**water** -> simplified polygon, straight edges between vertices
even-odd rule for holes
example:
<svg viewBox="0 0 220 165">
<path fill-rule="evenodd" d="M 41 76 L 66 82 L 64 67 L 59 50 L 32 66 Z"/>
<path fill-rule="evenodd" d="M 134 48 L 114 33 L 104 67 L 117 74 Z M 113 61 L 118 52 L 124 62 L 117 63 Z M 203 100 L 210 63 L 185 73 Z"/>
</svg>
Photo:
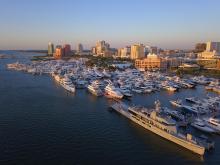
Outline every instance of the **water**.
<svg viewBox="0 0 220 165">
<path fill-rule="evenodd" d="M 91 95 L 84 90 L 77 90 L 76 94 L 70 94 L 57 84 L 48 76 L 35 76 L 19 72 L 6 70 L 5 64 L 20 61 L 29 61 L 30 57 L 37 54 L 15 52 L 11 51 L 4 51 L 0 53 L 4 53 L 13 58 L 4 59 L 0 59 L 0 159 L 0 164 L 60 164 L 64 165 L 75 164 L 85 165 L 89 164 L 158 164 L 162 162 L 166 164 L 173 162 L 176 164 L 220 164 L 220 139 L 217 135 L 212 137 L 216 143 L 216 148 L 213 152 L 206 154 L 203 159 L 196 155 L 188 151 L 149 132 L 114 112 L 108 111 L 109 100 L 105 98 L 97 98 Z M 163 105 L 170 106 L 168 100 L 175 98 L 183 98 L 187 96 L 197 96 L 202 97 L 206 95 L 205 90 L 201 87 L 195 90 L 182 90 L 178 93 L 174 93 L 162 92 L 149 95 L 136 95 L 131 103 L 152 106 L 155 100 L 160 99 Z"/>
</svg>

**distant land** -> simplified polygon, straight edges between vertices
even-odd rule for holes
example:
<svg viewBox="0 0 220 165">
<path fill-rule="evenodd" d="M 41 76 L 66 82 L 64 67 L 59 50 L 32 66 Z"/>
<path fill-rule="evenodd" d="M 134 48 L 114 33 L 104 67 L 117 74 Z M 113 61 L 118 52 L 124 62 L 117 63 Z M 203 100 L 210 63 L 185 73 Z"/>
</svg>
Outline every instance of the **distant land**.
<svg viewBox="0 0 220 165">
<path fill-rule="evenodd" d="M 49 51 L 45 50 L 13 50 L 16 51 L 22 52 L 35 53 L 47 53 Z"/>
</svg>

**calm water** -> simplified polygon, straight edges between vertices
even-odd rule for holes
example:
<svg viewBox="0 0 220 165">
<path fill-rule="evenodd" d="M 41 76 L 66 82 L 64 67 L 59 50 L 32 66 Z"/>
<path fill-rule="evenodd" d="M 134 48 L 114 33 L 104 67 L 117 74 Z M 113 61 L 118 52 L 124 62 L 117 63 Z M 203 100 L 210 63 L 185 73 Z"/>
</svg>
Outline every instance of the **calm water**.
<svg viewBox="0 0 220 165">
<path fill-rule="evenodd" d="M 89 94 L 84 90 L 77 90 L 75 95 L 67 93 L 48 76 L 34 76 L 24 73 L 6 70 L 5 64 L 18 61 L 28 61 L 31 56 L 36 54 L 26 53 L 21 53 L 9 51 L 0 51 L 0 53 L 4 53 L 13 58 L 5 59 L 0 59 L 0 164 L 60 164 L 65 165 L 80 164 L 84 165 L 91 164 L 157 164 L 162 163 L 169 164 L 173 162 L 176 164 L 220 164 L 220 137 L 216 136 L 210 137 L 216 141 L 216 148 L 213 152 L 206 154 L 203 160 L 199 157 L 174 144 L 163 139 L 147 131 L 116 113 L 108 111 L 108 107 L 109 101 L 104 98 L 97 98 Z M 168 100 L 175 98 L 183 98 L 187 96 L 195 96 L 204 97 L 206 93 L 201 86 L 194 90 L 182 90 L 178 93 L 173 94 L 166 92 L 162 92 L 149 95 L 138 95 L 134 97 L 132 103 L 151 106 L 156 99 L 160 99 L 163 105 L 170 106 Z"/>
</svg>

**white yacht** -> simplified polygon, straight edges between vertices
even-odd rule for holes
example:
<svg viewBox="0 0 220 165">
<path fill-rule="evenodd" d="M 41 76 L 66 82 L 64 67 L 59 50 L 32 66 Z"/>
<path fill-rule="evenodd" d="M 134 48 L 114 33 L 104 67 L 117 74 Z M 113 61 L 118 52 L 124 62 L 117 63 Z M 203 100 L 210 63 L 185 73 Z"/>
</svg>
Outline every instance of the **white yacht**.
<svg viewBox="0 0 220 165">
<path fill-rule="evenodd" d="M 165 89 L 172 92 L 178 91 L 176 90 L 178 89 L 172 86 L 166 85 L 168 86 L 164 86 L 164 90 Z"/>
<path fill-rule="evenodd" d="M 93 95 L 98 96 L 102 96 L 103 94 L 102 90 L 95 84 L 93 83 L 89 85 L 88 85 L 87 89 L 89 89 L 87 90 L 93 94 Z"/>
<path fill-rule="evenodd" d="M 133 96 L 130 90 L 125 88 L 120 88 L 120 92 L 126 97 L 128 98 Z"/>
<path fill-rule="evenodd" d="M 70 92 L 75 93 L 76 89 L 75 90 L 75 86 L 72 82 L 68 77 L 65 77 L 61 79 L 60 83 L 63 88 Z"/>
<path fill-rule="evenodd" d="M 170 103 L 174 106 L 181 108 L 182 106 L 182 100 L 176 99 L 178 100 L 171 100 Z"/>
<path fill-rule="evenodd" d="M 104 77 L 109 78 L 111 78 L 111 74 L 104 69 L 102 73 L 103 73 Z"/>
<path fill-rule="evenodd" d="M 217 133 L 220 133 L 220 119 L 219 118 L 211 117 L 209 118 L 205 118 L 203 119 L 206 124 L 213 129 L 216 130 Z"/>
<path fill-rule="evenodd" d="M 205 142 L 203 143 L 194 137 L 190 134 L 185 135 L 178 132 L 177 126 L 175 121 L 171 119 L 167 116 L 161 114 L 157 107 L 154 109 L 149 109 L 142 107 L 129 107 L 126 105 L 122 103 L 116 103 L 111 106 L 111 108 L 112 108 L 119 113 L 136 123 L 148 130 L 170 141 L 191 151 L 195 153 L 200 155 L 204 155 L 205 149 L 209 150 L 210 148 L 214 147 L 214 143 L 207 143 Z"/>
<path fill-rule="evenodd" d="M 61 77 L 59 74 L 52 73 L 52 77 L 59 83 L 60 83 L 62 78 Z"/>
<path fill-rule="evenodd" d="M 118 99 L 122 99 L 123 98 L 123 94 L 121 93 L 119 89 L 118 89 L 114 86 L 110 84 L 108 84 L 105 88 L 105 92 L 107 96 L 108 97 L 117 98 Z"/>
<path fill-rule="evenodd" d="M 198 118 L 197 117 L 193 123 L 191 123 L 191 127 L 192 126 L 197 129 L 204 132 L 209 133 L 213 133 L 217 132 L 213 129 L 207 126 L 203 121 L 204 120 L 202 120 Z"/>
</svg>

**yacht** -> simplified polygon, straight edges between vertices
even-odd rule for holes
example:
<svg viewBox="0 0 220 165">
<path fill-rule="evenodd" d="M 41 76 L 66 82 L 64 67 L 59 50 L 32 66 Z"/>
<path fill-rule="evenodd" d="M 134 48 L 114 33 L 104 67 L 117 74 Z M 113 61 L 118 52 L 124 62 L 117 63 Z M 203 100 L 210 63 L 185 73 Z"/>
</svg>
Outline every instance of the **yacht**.
<svg viewBox="0 0 220 165">
<path fill-rule="evenodd" d="M 217 131 L 217 133 L 220 133 L 220 119 L 219 118 L 211 117 L 209 118 L 205 118 L 203 119 L 206 124 L 207 125 L 213 129 Z"/>
<path fill-rule="evenodd" d="M 88 85 L 87 89 L 89 89 L 87 90 L 93 94 L 93 95 L 98 96 L 102 96 L 103 94 L 102 90 L 95 84 L 93 83 L 89 85 Z"/>
<path fill-rule="evenodd" d="M 194 97 L 189 97 L 184 99 L 187 101 L 195 104 L 200 104 L 201 102 L 198 98 Z"/>
<path fill-rule="evenodd" d="M 109 78 L 111 78 L 111 74 L 104 69 L 102 73 L 103 73 L 104 77 Z"/>
<path fill-rule="evenodd" d="M 170 102 L 172 105 L 177 107 L 180 108 L 182 107 L 182 100 L 178 99 L 176 100 L 171 100 Z"/>
<path fill-rule="evenodd" d="M 160 136 L 161 137 L 166 139 L 195 153 L 200 155 L 204 155 L 205 150 L 207 149 L 207 150 L 214 146 L 214 143 L 207 145 L 203 143 L 198 139 L 194 137 L 190 134 L 183 134 L 178 131 L 176 122 L 167 116 L 160 113 L 160 109 L 157 103 L 155 109 L 146 109 L 148 108 L 134 106 L 130 107 L 127 105 L 123 103 L 116 103 L 111 106 L 111 108 L 112 108 L 119 113 L 124 116 L 143 127 L 148 130 Z"/>
<path fill-rule="evenodd" d="M 194 106 L 182 105 L 182 108 L 187 111 L 194 114 L 198 115 L 199 114 L 205 114 L 205 111 L 204 110 Z"/>
<path fill-rule="evenodd" d="M 52 77 L 59 83 L 60 83 L 62 78 L 61 77 L 59 74 L 52 73 Z"/>
<path fill-rule="evenodd" d="M 75 93 L 76 89 L 75 90 L 75 86 L 72 82 L 68 77 L 65 77 L 61 79 L 60 83 L 63 88 L 70 92 Z"/>
<path fill-rule="evenodd" d="M 108 84 L 105 88 L 105 92 L 108 98 L 109 97 L 118 99 L 122 99 L 123 98 L 123 94 L 121 93 L 119 89 L 118 89 L 114 86 L 112 84 Z"/>
<path fill-rule="evenodd" d="M 197 117 L 193 123 L 191 123 L 191 127 L 192 126 L 197 129 L 204 132 L 209 133 L 213 133 L 217 132 L 213 129 L 207 126 L 203 121 L 204 120 L 202 120 L 198 118 Z"/>
<path fill-rule="evenodd" d="M 125 88 L 120 88 L 120 91 L 124 96 L 125 97 L 129 98 L 133 96 L 130 90 Z"/>
<path fill-rule="evenodd" d="M 185 116 L 180 113 L 179 111 L 175 110 L 167 109 L 169 108 L 165 107 L 163 108 L 163 112 L 171 116 L 172 117 L 181 121 L 185 121 Z"/>
<path fill-rule="evenodd" d="M 176 90 L 178 89 L 172 86 L 166 85 L 168 86 L 164 86 L 164 90 L 165 89 L 172 92 L 178 91 Z"/>
</svg>

